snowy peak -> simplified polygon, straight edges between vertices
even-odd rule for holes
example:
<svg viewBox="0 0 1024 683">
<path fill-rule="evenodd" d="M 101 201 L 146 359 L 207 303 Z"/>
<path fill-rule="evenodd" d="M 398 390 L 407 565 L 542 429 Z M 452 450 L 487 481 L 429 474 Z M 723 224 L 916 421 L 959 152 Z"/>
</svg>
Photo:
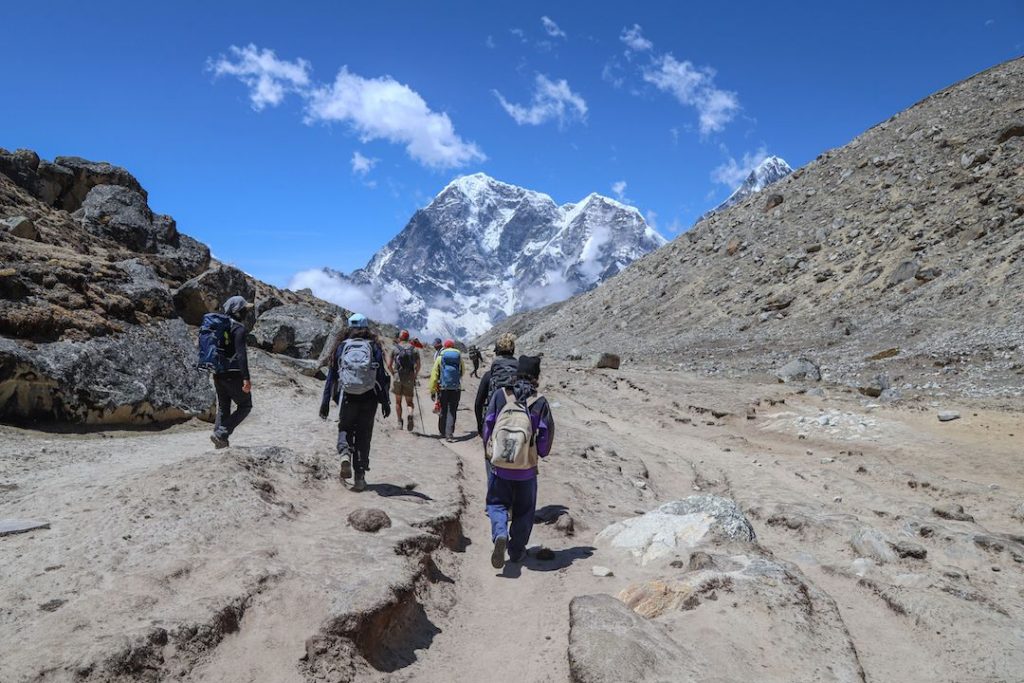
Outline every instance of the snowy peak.
<svg viewBox="0 0 1024 683">
<path fill-rule="evenodd" d="M 773 155 L 764 159 L 749 174 L 742 184 L 722 203 L 710 211 L 701 216 L 701 220 L 732 206 L 787 176 L 793 171 L 786 161 L 780 157 Z"/>
</svg>

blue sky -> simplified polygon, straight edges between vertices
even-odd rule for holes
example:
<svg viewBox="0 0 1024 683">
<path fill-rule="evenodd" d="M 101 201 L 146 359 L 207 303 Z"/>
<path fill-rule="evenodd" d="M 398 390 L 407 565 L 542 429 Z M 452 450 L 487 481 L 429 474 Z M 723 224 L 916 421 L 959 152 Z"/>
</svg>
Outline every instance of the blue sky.
<svg viewBox="0 0 1024 683">
<path fill-rule="evenodd" d="M 549 194 L 560 203 L 575 201 L 594 191 L 624 198 L 649 215 L 659 231 L 671 238 L 723 198 L 759 155 L 778 154 L 797 167 L 940 88 L 1024 52 L 1024 4 L 1016 1 L 889 2 L 774 2 L 695 3 L 281 2 L 11 2 L 0 4 L 0 25 L 5 26 L 5 56 L 0 69 L 0 146 L 35 148 L 45 159 L 66 153 L 110 161 L 130 169 L 149 191 L 153 209 L 175 216 L 180 229 L 210 244 L 216 256 L 280 286 L 296 271 L 326 265 L 346 271 L 361 266 L 454 176 L 478 171 Z"/>
</svg>

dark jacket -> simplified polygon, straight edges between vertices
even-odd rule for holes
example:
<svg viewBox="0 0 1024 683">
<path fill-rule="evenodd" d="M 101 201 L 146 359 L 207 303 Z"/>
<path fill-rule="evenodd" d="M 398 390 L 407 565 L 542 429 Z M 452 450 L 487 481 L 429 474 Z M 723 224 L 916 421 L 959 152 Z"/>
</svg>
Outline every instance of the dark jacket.
<svg viewBox="0 0 1024 683">
<path fill-rule="evenodd" d="M 247 356 L 247 331 L 244 325 L 232 319 L 231 328 L 231 336 L 225 348 L 225 354 L 228 360 L 228 373 L 219 373 L 219 376 L 229 376 L 240 372 L 242 380 L 250 380 Z"/>
<path fill-rule="evenodd" d="M 340 403 L 341 399 L 340 371 L 339 369 L 345 341 L 337 347 L 336 355 L 331 364 L 324 388 L 320 410 L 320 414 L 326 414 L 329 410 L 330 401 L 333 399 L 335 403 Z M 380 405 L 390 406 L 390 377 L 386 371 L 383 351 L 377 342 L 371 342 L 374 363 L 376 364 L 376 381 L 374 390 L 375 398 Z"/>
<path fill-rule="evenodd" d="M 500 363 L 510 363 L 514 375 L 517 364 L 517 360 L 513 356 L 507 355 L 500 355 L 493 361 L 490 369 L 485 372 L 480 381 L 474 404 L 474 411 L 477 423 L 478 435 L 483 436 L 484 419 L 489 397 L 488 393 L 493 370 L 496 365 Z"/>
</svg>

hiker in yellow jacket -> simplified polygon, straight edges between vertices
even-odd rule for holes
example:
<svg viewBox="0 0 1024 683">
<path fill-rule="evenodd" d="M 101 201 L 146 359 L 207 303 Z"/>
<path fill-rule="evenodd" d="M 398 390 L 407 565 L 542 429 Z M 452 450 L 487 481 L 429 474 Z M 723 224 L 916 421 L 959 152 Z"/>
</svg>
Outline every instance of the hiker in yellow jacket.
<svg viewBox="0 0 1024 683">
<path fill-rule="evenodd" d="M 456 417 L 462 389 L 461 380 L 465 370 L 464 362 L 460 352 L 456 348 L 453 340 L 449 339 L 444 342 L 442 349 L 435 358 L 430 377 L 430 391 L 439 397 L 441 407 L 438 424 L 439 433 L 449 442 L 454 441 L 454 432 Z"/>
</svg>

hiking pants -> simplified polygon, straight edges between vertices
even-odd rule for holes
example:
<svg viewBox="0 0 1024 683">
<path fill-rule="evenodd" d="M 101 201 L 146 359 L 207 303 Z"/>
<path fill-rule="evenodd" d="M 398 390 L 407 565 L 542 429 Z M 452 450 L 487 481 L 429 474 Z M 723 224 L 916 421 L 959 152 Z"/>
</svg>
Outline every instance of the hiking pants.
<svg viewBox="0 0 1024 683">
<path fill-rule="evenodd" d="M 342 454 L 348 452 L 356 475 L 362 475 L 369 467 L 369 455 L 375 416 L 378 403 L 375 392 L 371 391 L 361 395 L 343 393 L 339 411 L 339 430 L 337 442 L 337 453 Z"/>
<path fill-rule="evenodd" d="M 506 536 L 509 540 L 507 548 L 509 557 L 518 561 L 525 552 L 533 529 L 537 495 L 537 480 L 535 476 L 526 480 L 511 480 L 503 479 L 495 475 L 492 468 L 489 474 L 486 507 L 491 524 L 492 541 L 501 536 Z"/>
<path fill-rule="evenodd" d="M 218 438 L 227 439 L 252 410 L 252 401 L 251 394 L 242 391 L 243 381 L 241 372 L 214 375 L 214 386 L 217 398 L 217 406 L 214 433 Z M 232 401 L 236 405 L 236 409 L 232 413 Z"/>
<path fill-rule="evenodd" d="M 477 373 L 479 369 L 480 363 L 480 358 L 473 358 L 472 360 L 473 366 L 472 377 L 478 377 Z"/>
<path fill-rule="evenodd" d="M 438 428 L 441 435 L 445 437 L 451 437 L 454 433 L 456 418 L 461 392 L 459 389 L 441 389 L 439 397 L 440 398 L 441 408 L 438 421 Z"/>
</svg>

